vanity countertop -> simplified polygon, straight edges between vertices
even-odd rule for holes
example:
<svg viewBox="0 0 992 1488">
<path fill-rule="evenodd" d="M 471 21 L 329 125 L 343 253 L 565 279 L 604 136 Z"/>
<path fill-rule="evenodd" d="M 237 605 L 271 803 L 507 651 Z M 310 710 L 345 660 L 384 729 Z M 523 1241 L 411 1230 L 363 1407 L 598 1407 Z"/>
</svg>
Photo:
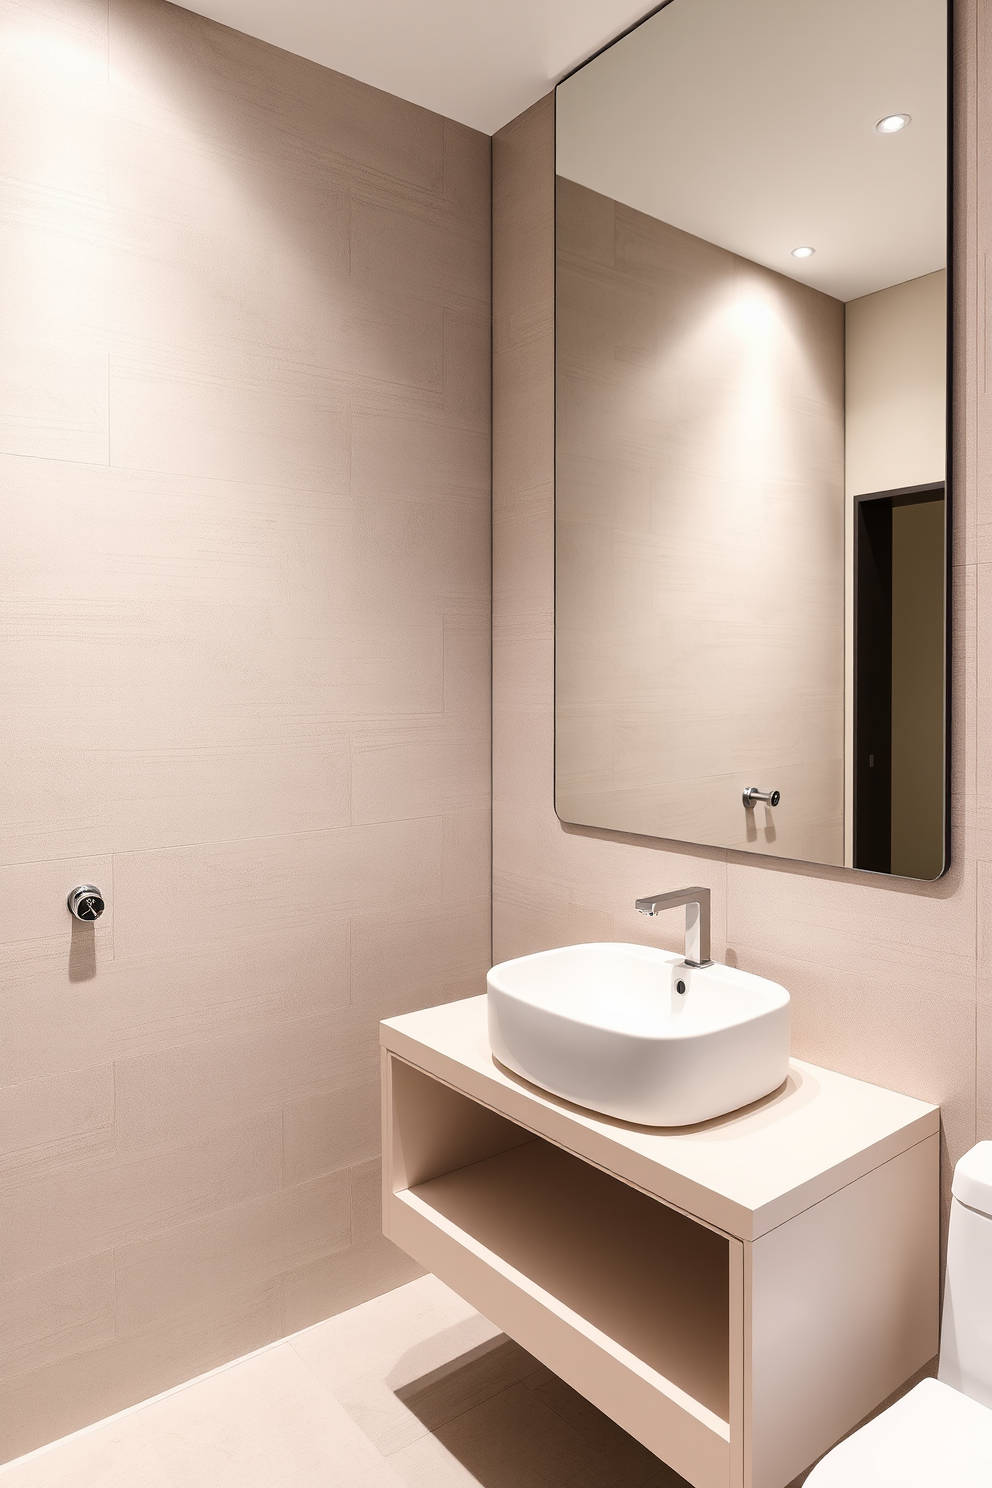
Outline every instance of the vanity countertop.
<svg viewBox="0 0 992 1488">
<path fill-rule="evenodd" d="M 486 995 L 391 1018 L 380 1025 L 384 1049 L 552 1142 L 695 1217 L 743 1240 L 754 1240 L 940 1130 L 937 1106 L 798 1060 L 791 1060 L 789 1079 L 777 1092 L 739 1111 L 692 1127 L 659 1129 L 634 1126 L 592 1112 L 551 1095 L 504 1069 L 493 1058 L 488 1039 Z"/>
</svg>

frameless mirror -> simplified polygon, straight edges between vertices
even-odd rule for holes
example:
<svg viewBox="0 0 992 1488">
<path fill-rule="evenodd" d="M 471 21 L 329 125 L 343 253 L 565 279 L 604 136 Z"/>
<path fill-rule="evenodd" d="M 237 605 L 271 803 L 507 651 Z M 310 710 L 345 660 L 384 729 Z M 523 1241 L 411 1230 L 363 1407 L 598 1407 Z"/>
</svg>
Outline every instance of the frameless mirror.
<svg viewBox="0 0 992 1488">
<path fill-rule="evenodd" d="M 672 0 L 558 86 L 556 102 L 556 811 L 567 822 L 918 878 L 937 878 L 948 866 L 947 789 L 948 474 L 947 469 L 947 11 L 941 0 Z"/>
</svg>

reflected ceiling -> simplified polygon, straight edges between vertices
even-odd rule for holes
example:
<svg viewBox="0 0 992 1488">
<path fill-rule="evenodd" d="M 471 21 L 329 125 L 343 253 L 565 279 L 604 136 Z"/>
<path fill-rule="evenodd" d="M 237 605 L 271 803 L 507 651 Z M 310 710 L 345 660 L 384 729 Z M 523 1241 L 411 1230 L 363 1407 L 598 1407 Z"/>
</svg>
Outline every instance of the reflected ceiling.
<svg viewBox="0 0 992 1488">
<path fill-rule="evenodd" d="M 946 261 L 945 221 L 946 100 L 944 66 L 946 24 L 944 0 L 835 0 L 825 8 L 780 0 L 728 6 L 721 0 L 672 0 L 672 5 L 558 90 L 558 174 L 846 301 L 942 268 Z M 910 127 L 889 136 L 875 132 L 876 120 L 897 112 L 912 115 Z M 815 246 L 815 255 L 801 261 L 790 256 L 794 246 Z M 685 57 L 706 58 L 706 66 L 685 67 Z"/>
</svg>

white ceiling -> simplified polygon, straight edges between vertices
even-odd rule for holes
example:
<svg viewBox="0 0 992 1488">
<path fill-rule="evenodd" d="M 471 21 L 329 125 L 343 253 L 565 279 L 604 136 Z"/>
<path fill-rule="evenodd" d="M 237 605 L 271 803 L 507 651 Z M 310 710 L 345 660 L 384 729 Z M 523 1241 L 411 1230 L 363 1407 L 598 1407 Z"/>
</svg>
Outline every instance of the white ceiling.
<svg viewBox="0 0 992 1488">
<path fill-rule="evenodd" d="M 845 301 L 944 267 L 946 254 L 946 0 L 676 0 L 565 83 L 558 91 L 558 173 L 684 230 L 812 285 Z M 912 114 L 910 127 L 887 137 L 874 132 L 878 118 L 896 112 Z M 796 245 L 814 246 L 816 256 L 799 262 L 790 255 Z"/>
<path fill-rule="evenodd" d="M 183 0 L 183 7 L 490 134 L 548 92 L 554 82 L 653 7 L 651 2 L 628 0 Z"/>
</svg>

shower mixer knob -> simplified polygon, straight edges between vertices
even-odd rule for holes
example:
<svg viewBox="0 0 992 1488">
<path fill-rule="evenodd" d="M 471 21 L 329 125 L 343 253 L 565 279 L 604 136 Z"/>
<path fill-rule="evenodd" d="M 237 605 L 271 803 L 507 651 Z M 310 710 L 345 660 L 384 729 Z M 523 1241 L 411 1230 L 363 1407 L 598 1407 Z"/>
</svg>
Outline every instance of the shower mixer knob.
<svg viewBox="0 0 992 1488">
<path fill-rule="evenodd" d="M 745 788 L 742 794 L 743 803 L 746 809 L 752 809 L 759 801 L 774 808 L 780 803 L 781 795 L 779 790 L 763 791 L 754 786 Z"/>
<path fill-rule="evenodd" d="M 74 917 L 81 922 L 90 923 L 96 920 L 103 914 L 105 907 L 105 900 L 100 890 L 93 885 L 85 884 L 73 888 L 68 895 L 67 902 L 68 907 Z"/>
</svg>

